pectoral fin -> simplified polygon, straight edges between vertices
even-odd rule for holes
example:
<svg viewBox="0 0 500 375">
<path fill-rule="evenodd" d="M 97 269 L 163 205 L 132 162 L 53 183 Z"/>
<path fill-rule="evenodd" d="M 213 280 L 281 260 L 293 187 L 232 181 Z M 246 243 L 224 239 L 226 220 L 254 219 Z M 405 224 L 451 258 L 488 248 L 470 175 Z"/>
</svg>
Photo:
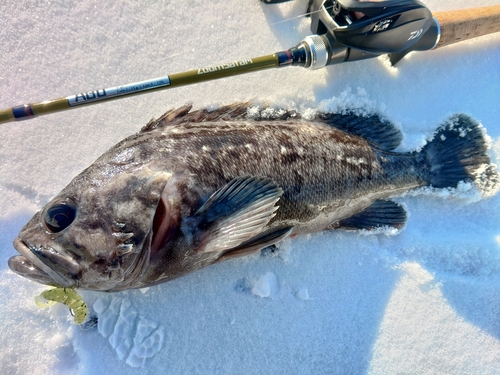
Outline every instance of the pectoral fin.
<svg viewBox="0 0 500 375">
<path fill-rule="evenodd" d="M 220 257 L 217 261 L 243 256 L 249 255 L 258 251 L 266 247 L 277 243 L 289 236 L 293 229 L 293 227 L 288 227 L 271 232 L 256 236 L 249 240 L 234 248 L 229 250 Z"/>
<path fill-rule="evenodd" d="M 187 220 L 185 233 L 190 233 L 192 237 L 192 245 L 200 252 L 220 252 L 235 248 L 244 242 L 249 240 L 260 232 L 274 216 L 277 209 L 276 203 L 282 194 L 282 190 L 273 182 L 267 178 L 244 177 L 233 180 L 223 187 L 215 192 L 193 216 Z"/>
<path fill-rule="evenodd" d="M 405 224 L 407 218 L 407 214 L 404 208 L 393 201 L 387 200 L 378 200 L 366 208 L 362 211 L 352 216 L 342 220 L 331 226 L 332 229 L 337 228 L 351 230 L 371 230 L 382 227 L 393 227 L 399 229 Z"/>
</svg>

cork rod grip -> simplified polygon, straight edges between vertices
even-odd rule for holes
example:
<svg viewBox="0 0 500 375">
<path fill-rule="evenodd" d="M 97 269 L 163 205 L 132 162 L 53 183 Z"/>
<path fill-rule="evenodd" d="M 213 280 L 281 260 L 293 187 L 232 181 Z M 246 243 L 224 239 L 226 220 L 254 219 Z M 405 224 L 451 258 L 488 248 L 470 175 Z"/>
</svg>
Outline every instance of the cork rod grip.
<svg viewBox="0 0 500 375">
<path fill-rule="evenodd" d="M 497 32 L 500 32 L 500 5 L 490 6 L 470 9 L 442 12 L 437 12 L 433 14 L 438 21 L 441 28 L 441 37 L 436 47 L 437 48 L 465 40 Z"/>
</svg>

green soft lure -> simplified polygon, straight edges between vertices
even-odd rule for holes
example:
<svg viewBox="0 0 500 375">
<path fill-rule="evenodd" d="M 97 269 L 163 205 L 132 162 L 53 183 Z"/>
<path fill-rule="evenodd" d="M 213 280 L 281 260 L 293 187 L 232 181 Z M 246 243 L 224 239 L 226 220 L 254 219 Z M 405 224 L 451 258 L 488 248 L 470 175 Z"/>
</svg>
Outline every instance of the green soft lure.
<svg viewBox="0 0 500 375">
<path fill-rule="evenodd" d="M 41 308 L 46 308 L 53 305 L 57 302 L 67 305 L 74 317 L 75 324 L 82 324 L 86 320 L 88 313 L 88 308 L 82 297 L 77 293 L 75 289 L 69 288 L 53 288 L 48 290 L 43 291 L 35 300 L 36 305 Z"/>
</svg>

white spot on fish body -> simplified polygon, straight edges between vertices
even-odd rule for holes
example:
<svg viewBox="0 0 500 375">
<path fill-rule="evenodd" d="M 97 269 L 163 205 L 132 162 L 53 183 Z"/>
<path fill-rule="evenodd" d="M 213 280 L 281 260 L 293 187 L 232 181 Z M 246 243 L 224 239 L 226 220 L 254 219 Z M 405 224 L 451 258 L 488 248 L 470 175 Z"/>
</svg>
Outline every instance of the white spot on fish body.
<svg viewBox="0 0 500 375">
<path fill-rule="evenodd" d="M 122 164 L 128 162 L 132 157 L 134 153 L 134 149 L 130 148 L 127 148 L 116 155 L 113 159 L 114 162 L 118 164 Z"/>
<path fill-rule="evenodd" d="M 124 217 L 128 217 L 133 214 L 137 212 L 140 212 L 143 207 L 141 203 L 138 199 L 131 199 L 130 201 L 126 202 L 122 202 L 118 205 L 115 207 L 116 216 L 121 218 Z"/>
</svg>

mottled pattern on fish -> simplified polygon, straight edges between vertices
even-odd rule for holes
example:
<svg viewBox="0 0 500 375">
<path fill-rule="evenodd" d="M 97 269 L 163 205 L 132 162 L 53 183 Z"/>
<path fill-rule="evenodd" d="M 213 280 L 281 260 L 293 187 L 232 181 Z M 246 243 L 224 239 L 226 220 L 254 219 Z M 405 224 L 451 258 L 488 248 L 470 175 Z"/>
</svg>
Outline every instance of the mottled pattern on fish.
<svg viewBox="0 0 500 375">
<path fill-rule="evenodd" d="M 402 227 L 407 219 L 404 209 L 387 198 L 419 186 L 454 187 L 461 181 L 472 181 L 486 196 L 498 190 L 498 175 L 488 156 L 482 127 L 468 116 L 456 115 L 438 130 L 433 140 L 421 152 L 397 153 L 393 151 L 402 139 L 401 131 L 377 115 L 362 118 L 352 114 L 321 114 L 310 121 L 293 112 L 281 111 L 274 118 L 264 117 L 265 111 L 249 117 L 248 104 L 235 104 L 211 112 L 204 110 L 190 112 L 190 106 L 176 109 L 149 123 L 138 133 L 117 144 L 77 177 L 23 228 L 14 245 L 23 256 L 11 258 L 9 266 L 20 274 L 45 284 L 103 290 L 119 290 L 150 285 L 181 276 L 221 259 L 252 253 L 290 236 L 328 229 L 371 229 L 385 226 Z"/>
<path fill-rule="evenodd" d="M 236 177 L 245 176 L 270 176 L 283 190 L 275 222 L 305 223 L 318 217 L 321 212 L 329 212 L 348 206 L 358 199 L 368 202 L 379 197 L 394 195 L 401 191 L 426 184 L 425 168 L 410 154 L 403 155 L 376 148 L 365 139 L 342 131 L 322 121 L 301 120 L 300 116 L 272 121 L 248 119 L 228 122 L 220 120 L 217 115 L 231 119 L 226 108 L 222 108 L 207 119 L 197 115 L 207 113 L 199 110 L 187 118 L 177 116 L 171 121 L 167 115 L 146 130 L 123 141 L 114 150 L 98 161 L 106 169 L 106 174 L 122 171 L 113 165 L 116 160 L 126 165 L 154 163 L 156 169 L 181 173 L 185 176 L 178 184 L 186 208 L 193 211 L 216 190 Z M 242 109 L 246 111 L 246 106 L 237 107 L 237 118 L 244 117 L 239 113 Z M 370 126 L 377 126 L 372 119 L 366 119 Z M 187 215 L 193 212 L 182 212 Z"/>
</svg>

